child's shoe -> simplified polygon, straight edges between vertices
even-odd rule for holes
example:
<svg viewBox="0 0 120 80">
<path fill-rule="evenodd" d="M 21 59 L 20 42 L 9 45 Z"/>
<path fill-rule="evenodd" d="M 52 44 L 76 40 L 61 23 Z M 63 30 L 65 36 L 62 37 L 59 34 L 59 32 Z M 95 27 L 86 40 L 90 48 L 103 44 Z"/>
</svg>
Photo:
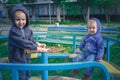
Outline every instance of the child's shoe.
<svg viewBox="0 0 120 80">
<path fill-rule="evenodd" d="M 84 74 L 83 78 L 81 79 L 84 80 L 89 80 L 90 76 L 91 75 Z"/>
<path fill-rule="evenodd" d="M 79 70 L 75 69 L 75 71 L 74 69 L 70 75 L 70 77 L 74 77 L 75 75 L 79 73 Z"/>
</svg>

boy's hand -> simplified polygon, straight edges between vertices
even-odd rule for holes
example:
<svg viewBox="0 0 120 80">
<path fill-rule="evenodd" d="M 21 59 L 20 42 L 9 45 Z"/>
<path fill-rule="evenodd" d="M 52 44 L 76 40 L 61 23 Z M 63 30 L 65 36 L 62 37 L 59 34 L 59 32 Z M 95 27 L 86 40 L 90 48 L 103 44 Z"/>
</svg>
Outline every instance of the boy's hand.
<svg viewBox="0 0 120 80">
<path fill-rule="evenodd" d="M 104 60 L 95 60 L 98 62 L 102 62 Z"/>
<path fill-rule="evenodd" d="M 48 52 L 49 50 L 49 49 L 38 47 L 37 46 L 37 50 L 31 50 L 31 52 Z"/>
<path fill-rule="evenodd" d="M 46 44 L 41 44 L 38 42 L 36 42 L 39 47 L 46 48 Z"/>
<path fill-rule="evenodd" d="M 37 51 L 40 52 L 48 52 L 48 49 L 45 48 L 37 47 Z"/>
<path fill-rule="evenodd" d="M 41 44 L 40 47 L 45 48 L 46 48 L 46 44 Z"/>
<path fill-rule="evenodd" d="M 78 54 L 74 54 L 76 53 L 69 55 L 69 58 L 73 58 L 77 57 Z"/>
<path fill-rule="evenodd" d="M 80 49 L 78 47 L 76 50 L 76 54 L 79 54 L 80 53 Z"/>
</svg>

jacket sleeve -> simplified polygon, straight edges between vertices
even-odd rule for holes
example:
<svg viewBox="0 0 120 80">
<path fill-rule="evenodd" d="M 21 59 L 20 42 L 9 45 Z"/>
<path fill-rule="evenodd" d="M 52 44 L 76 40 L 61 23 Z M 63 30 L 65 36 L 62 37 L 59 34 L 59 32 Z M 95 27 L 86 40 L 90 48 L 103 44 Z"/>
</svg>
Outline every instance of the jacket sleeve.
<svg viewBox="0 0 120 80">
<path fill-rule="evenodd" d="M 101 60 L 104 54 L 104 42 L 102 37 L 100 37 L 97 42 L 98 43 L 97 46 L 98 51 L 97 49 L 98 52 L 97 53 L 96 60 Z"/>
<path fill-rule="evenodd" d="M 30 41 L 31 41 L 35 44 L 37 45 L 35 39 L 34 41 L 32 34 L 33 36 L 33 32 L 31 31 Z"/>
<path fill-rule="evenodd" d="M 85 44 L 85 38 L 83 38 L 83 39 L 79 46 L 77 47 L 81 50 L 84 48 Z"/>
<path fill-rule="evenodd" d="M 14 31 L 11 30 L 10 34 L 9 35 L 9 44 L 13 45 L 17 47 L 25 49 L 36 50 L 37 49 L 37 45 L 30 39 L 31 40 L 28 40 L 24 38 L 18 33 Z"/>
</svg>

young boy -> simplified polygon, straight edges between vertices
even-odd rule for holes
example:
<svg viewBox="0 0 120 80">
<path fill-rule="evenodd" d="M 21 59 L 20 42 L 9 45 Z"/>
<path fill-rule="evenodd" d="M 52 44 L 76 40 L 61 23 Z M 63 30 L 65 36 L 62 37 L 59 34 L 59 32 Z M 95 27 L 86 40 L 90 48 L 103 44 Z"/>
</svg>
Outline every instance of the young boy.
<svg viewBox="0 0 120 80">
<path fill-rule="evenodd" d="M 15 5 L 12 9 L 11 16 L 12 23 L 12 26 L 9 32 L 8 51 L 9 49 L 9 61 L 12 63 L 24 63 L 22 64 L 29 63 L 30 61 L 30 52 L 33 51 L 43 52 L 47 52 L 46 46 L 45 44 L 41 44 L 37 42 L 36 42 L 32 39 L 32 35 L 33 33 L 31 29 L 29 27 L 29 13 L 27 9 L 23 6 L 20 4 Z M 19 71 L 19 80 L 29 80 L 30 76 L 30 71 Z"/>
<path fill-rule="evenodd" d="M 87 61 L 96 61 L 100 62 L 102 59 L 104 51 L 104 46 L 103 39 L 101 35 L 101 25 L 100 21 L 96 18 L 93 18 L 89 20 L 87 24 L 88 30 L 88 34 L 86 35 L 81 43 L 76 50 L 76 53 L 81 53 L 79 54 L 72 54 L 68 57 L 70 58 L 74 58 L 75 63 L 76 62 Z M 92 75 L 93 71 L 93 67 L 89 67 L 85 69 L 85 73 L 83 79 L 81 80 L 89 80 L 89 77 Z M 77 75 L 79 71 L 77 68 L 75 71 L 74 69 L 70 75 L 72 77 L 76 75 L 76 73 Z"/>
</svg>

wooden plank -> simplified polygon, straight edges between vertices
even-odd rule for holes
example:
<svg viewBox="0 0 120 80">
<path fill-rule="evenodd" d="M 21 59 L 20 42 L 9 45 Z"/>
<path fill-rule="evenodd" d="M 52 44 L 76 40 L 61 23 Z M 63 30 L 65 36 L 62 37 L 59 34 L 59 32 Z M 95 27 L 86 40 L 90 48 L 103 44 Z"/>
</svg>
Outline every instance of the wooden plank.
<svg viewBox="0 0 120 80">
<path fill-rule="evenodd" d="M 74 27 L 68 26 L 70 27 L 48 27 L 48 31 L 60 31 L 73 32 L 87 32 L 87 28 L 85 27 Z M 116 28 L 102 28 L 101 32 L 107 34 L 118 34 L 119 32 L 118 33 L 118 28 L 114 27 Z"/>
<path fill-rule="evenodd" d="M 33 53 L 32 55 L 31 53 L 31 58 L 38 58 L 38 54 L 37 53 Z"/>
<path fill-rule="evenodd" d="M 0 58 L 0 63 L 4 63 L 9 62 L 8 59 L 8 57 L 3 57 L 5 58 Z"/>
<path fill-rule="evenodd" d="M 120 67 L 112 63 L 105 61 L 100 62 L 107 68 L 109 72 L 112 76 L 119 77 L 120 79 Z"/>
<path fill-rule="evenodd" d="M 55 38 L 50 37 L 52 38 L 45 38 L 38 40 L 40 43 L 48 43 L 61 44 L 65 44 L 72 45 L 73 44 L 73 40 L 71 39 L 66 39 L 68 38 L 64 39 L 60 39 L 58 38 L 59 39 Z M 78 46 L 81 42 L 83 40 L 78 39 L 77 41 L 76 39 L 76 45 Z M 106 42 L 104 42 L 104 47 L 106 47 Z M 113 45 L 115 43 L 111 42 L 110 45 Z"/>
<path fill-rule="evenodd" d="M 0 63 L 5 63 L 9 62 L 8 57 L 3 57 L 5 58 L 0 58 Z M 38 54 L 36 53 L 32 53 L 31 56 L 31 58 L 37 58 L 38 56 Z"/>
<path fill-rule="evenodd" d="M 49 76 L 49 80 L 82 80 L 80 79 L 74 78 L 63 76 Z M 31 77 L 31 79 L 29 80 L 42 80 L 41 77 L 41 76 L 37 77 Z"/>
<path fill-rule="evenodd" d="M 52 38 L 54 39 L 50 38 L 47 38 L 43 39 L 37 40 L 42 43 L 43 42 L 51 43 L 60 44 L 68 44 L 72 45 L 73 43 L 73 41 L 65 40 L 56 39 Z M 77 45 L 81 42 L 76 42 L 76 46 Z"/>
</svg>

